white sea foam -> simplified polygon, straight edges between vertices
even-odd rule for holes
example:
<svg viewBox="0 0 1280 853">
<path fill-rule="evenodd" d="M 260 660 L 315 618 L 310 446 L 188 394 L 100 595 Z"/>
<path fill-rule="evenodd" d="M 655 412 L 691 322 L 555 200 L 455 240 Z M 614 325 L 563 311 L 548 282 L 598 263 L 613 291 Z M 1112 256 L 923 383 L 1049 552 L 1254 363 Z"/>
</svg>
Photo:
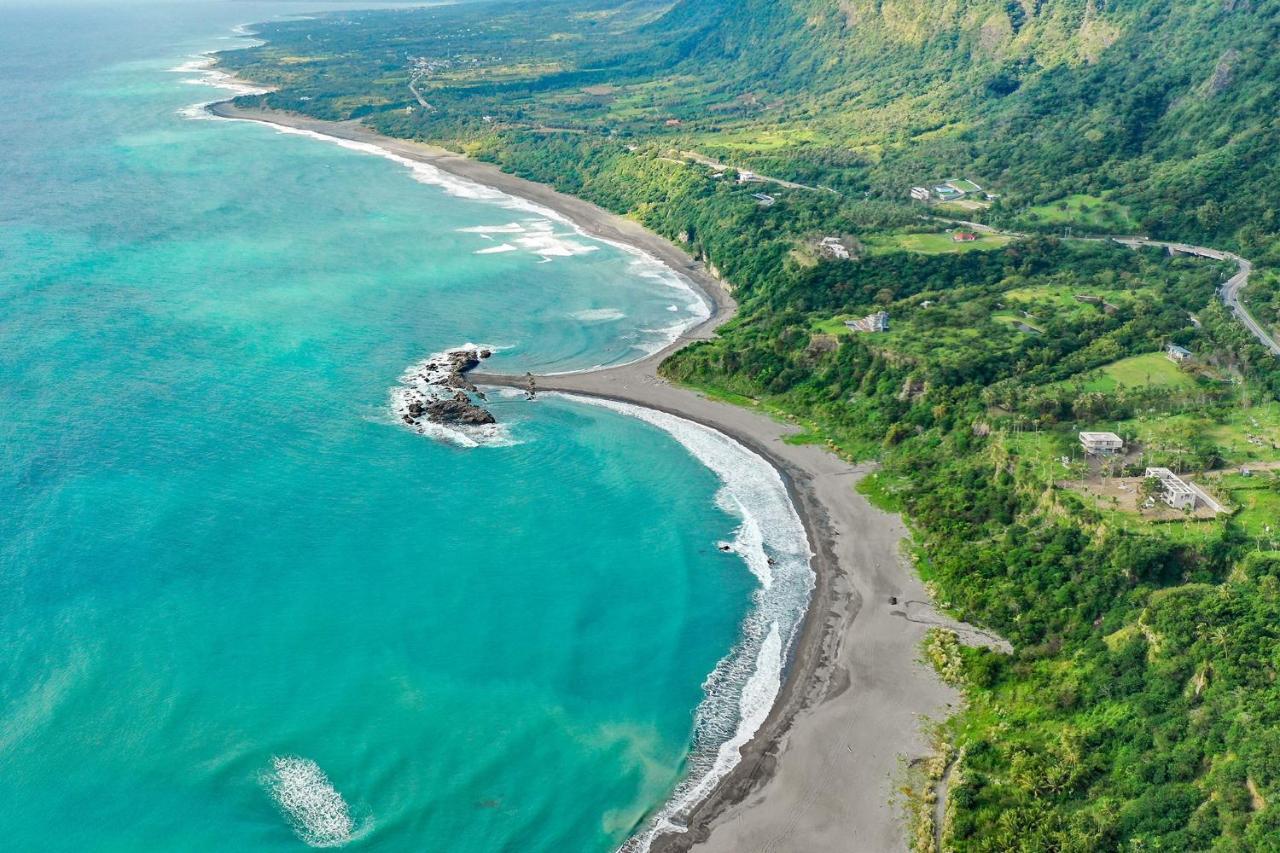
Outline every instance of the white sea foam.
<svg viewBox="0 0 1280 853">
<path fill-rule="evenodd" d="M 503 225 L 479 226 L 466 227 L 457 229 L 458 233 L 471 233 L 483 235 L 496 234 L 506 234 L 523 233 L 525 229 L 520 223 L 514 222 Z"/>
<path fill-rule="evenodd" d="M 467 448 L 509 446 L 519 443 L 512 435 L 509 423 L 481 425 L 449 425 L 434 423 L 422 417 L 412 424 L 406 423 L 404 418 L 409 412 L 410 405 L 453 396 L 457 392 L 444 384 L 449 375 L 448 355 L 456 350 L 467 349 L 498 351 L 501 347 L 468 343 L 435 353 L 409 367 L 399 378 L 400 384 L 390 389 L 390 413 L 395 423 L 425 436 Z"/>
<path fill-rule="evenodd" d="M 356 827 L 347 804 L 322 770 L 314 761 L 296 756 L 277 756 L 272 758 L 272 768 L 265 781 L 272 796 L 299 838 L 309 846 L 321 848 L 344 846 L 354 838 Z"/>
<path fill-rule="evenodd" d="M 498 254 L 519 251 L 518 247 L 507 243 L 483 249 L 475 250 L 473 254 L 481 255 Z"/>
<path fill-rule="evenodd" d="M 414 160 L 372 143 L 345 139 L 307 129 L 270 124 L 277 133 L 301 136 L 337 145 L 348 150 L 382 157 L 405 167 L 415 181 L 434 186 L 455 197 L 493 203 L 506 209 L 533 214 L 538 218 L 522 222 L 464 227 L 458 231 L 483 236 L 498 234 L 512 235 L 512 243 L 540 257 L 541 262 L 549 262 L 559 257 L 571 257 L 598 251 L 597 243 L 610 245 L 633 256 L 629 269 L 634 274 L 680 292 L 684 299 L 684 309 L 687 315 L 682 321 L 657 331 L 657 337 L 641 348 L 646 354 L 658 351 L 672 342 L 685 330 L 710 317 L 710 306 L 688 279 L 655 257 L 632 245 L 589 235 L 585 230 L 555 210 L 445 171 L 431 164 Z M 581 239 L 576 240 L 558 231 L 558 226 L 566 226 Z M 201 106 L 197 107 L 206 117 L 210 115 Z"/>
<path fill-rule="evenodd" d="M 230 92 L 233 96 L 267 94 L 274 89 L 256 85 L 240 79 L 216 67 L 216 51 L 209 51 L 195 56 L 169 70 L 174 73 L 195 74 L 199 76 L 186 78 L 183 82 L 193 85 L 212 87 Z M 208 120 L 220 118 L 211 114 L 206 108 L 217 100 L 209 100 L 183 107 L 178 112 L 184 118 L 196 120 Z M 234 38 L 241 42 L 240 47 L 249 47 L 263 43 L 242 26 L 233 29 Z"/>
<path fill-rule="evenodd" d="M 597 309 L 586 309 L 574 312 L 570 316 L 582 322 L 605 322 L 614 321 L 622 319 L 626 316 L 625 312 L 618 309 L 610 308 L 601 308 Z"/>
<path fill-rule="evenodd" d="M 621 402 L 565 394 L 567 398 L 639 418 L 666 431 L 722 480 L 716 502 L 741 520 L 730 549 L 741 557 L 760 584 L 753 596 L 753 607 L 743 621 L 741 640 L 704 681 L 704 698 L 696 712 L 694 741 L 686 776 L 665 806 L 621 849 L 626 853 L 645 853 L 658 835 L 684 831 L 687 815 L 741 759 L 741 749 L 763 724 L 781 688 L 783 670 L 802 622 L 814 584 L 807 534 L 778 471 L 763 458 L 723 433 L 677 416 Z"/>
<path fill-rule="evenodd" d="M 557 257 L 569 257 L 598 250 L 592 242 L 611 245 L 633 256 L 632 272 L 678 291 L 684 296 L 684 308 L 688 316 L 679 323 L 658 331 L 658 337 L 637 348 L 648 354 L 658 351 L 674 341 L 685 330 L 710 317 L 710 305 L 686 277 L 639 247 L 590 235 L 579 225 L 553 209 L 406 157 L 375 144 L 344 139 L 310 130 L 271 123 L 271 127 L 281 134 L 299 135 L 391 160 L 407 168 L 414 180 L 437 187 L 456 197 L 495 203 L 504 208 L 531 214 L 550 222 L 531 226 L 515 222 L 500 226 L 478 226 L 459 230 L 481 234 L 504 233 L 525 235 L 515 241 L 518 245 L 539 255 L 541 263 L 550 262 Z M 201 76 L 188 82 L 225 89 L 235 94 L 265 94 L 271 90 L 238 79 L 216 67 L 216 57 L 206 52 L 172 70 L 184 73 L 199 72 Z M 186 118 L 239 121 L 248 119 L 227 119 L 211 114 L 206 108 L 213 100 L 184 107 L 179 113 Z M 553 222 L 569 226 L 578 236 L 591 242 L 581 242 L 556 233 Z M 236 36 L 253 43 L 262 43 L 245 24 L 233 29 Z"/>
</svg>

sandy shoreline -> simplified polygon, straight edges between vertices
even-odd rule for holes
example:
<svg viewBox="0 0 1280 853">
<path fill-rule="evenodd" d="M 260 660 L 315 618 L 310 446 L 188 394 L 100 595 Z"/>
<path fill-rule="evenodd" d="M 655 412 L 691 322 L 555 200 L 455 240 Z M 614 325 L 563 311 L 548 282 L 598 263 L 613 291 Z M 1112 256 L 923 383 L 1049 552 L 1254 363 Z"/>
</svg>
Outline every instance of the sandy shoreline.
<svg viewBox="0 0 1280 853">
<path fill-rule="evenodd" d="M 631 221 L 546 186 L 501 172 L 497 167 L 419 143 L 385 137 L 357 123 L 322 121 L 287 113 L 243 110 L 224 102 L 208 107 L 216 115 L 291 127 L 371 144 L 555 210 L 591 235 L 637 247 L 689 278 L 713 306 L 711 315 L 661 351 L 630 364 L 588 372 L 537 377 L 537 387 L 637 404 L 695 421 L 730 436 L 774 465 L 782 475 L 810 539 L 816 584 L 782 689 L 767 719 L 743 751 L 740 763 L 689 816 L 689 832 L 657 838 L 652 850 L 763 851 L 889 851 L 907 847 L 902 821 L 892 801 L 901 766 L 929 752 L 919 719 L 944 715 L 959 697 L 917 660 L 920 643 L 930 624 L 956 625 L 934 614 L 922 585 L 899 551 L 905 532 L 900 519 L 871 507 L 852 487 L 871 467 L 849 465 L 816 445 L 791 445 L 782 440 L 796 429 L 754 411 L 709 399 L 659 378 L 656 368 L 665 357 L 691 340 L 707 338 L 735 313 L 737 303 L 717 279 L 675 245 Z M 472 375 L 478 383 L 523 386 L 524 377 Z"/>
</svg>

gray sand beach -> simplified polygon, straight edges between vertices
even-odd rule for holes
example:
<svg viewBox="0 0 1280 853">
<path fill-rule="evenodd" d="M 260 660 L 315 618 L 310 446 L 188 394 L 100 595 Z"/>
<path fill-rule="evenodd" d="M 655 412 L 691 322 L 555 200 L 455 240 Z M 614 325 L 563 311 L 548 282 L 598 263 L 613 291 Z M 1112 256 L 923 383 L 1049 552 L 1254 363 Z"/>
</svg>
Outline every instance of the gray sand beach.
<svg viewBox="0 0 1280 853">
<path fill-rule="evenodd" d="M 922 719 L 945 717 L 960 697 L 919 660 L 921 642 L 931 624 L 946 624 L 973 642 L 985 637 L 934 612 L 924 587 L 902 554 L 906 532 L 899 518 L 874 508 L 853 487 L 873 466 L 848 464 L 820 446 L 784 442 L 797 428 L 756 411 L 717 401 L 663 380 L 656 369 L 664 357 L 693 340 L 708 337 L 737 310 L 732 296 L 719 280 L 675 245 L 634 222 L 547 187 L 435 147 L 384 137 L 355 122 L 327 122 L 285 113 L 242 110 L 226 102 L 209 107 L 216 115 L 293 127 L 372 144 L 556 210 L 590 234 L 639 247 L 688 277 L 714 306 L 711 316 L 664 350 L 631 364 L 589 372 L 535 377 L 538 391 L 562 391 L 623 401 L 671 413 L 724 432 L 771 462 L 782 474 L 810 537 L 817 585 L 778 700 L 754 739 L 743 749 L 741 762 L 689 816 L 689 832 L 660 837 L 653 846 L 654 851 L 805 851 L 809 853 L 906 850 L 902 816 L 893 799 L 904 765 L 929 753 Z M 525 376 L 472 375 L 476 383 L 524 387 Z"/>
</svg>

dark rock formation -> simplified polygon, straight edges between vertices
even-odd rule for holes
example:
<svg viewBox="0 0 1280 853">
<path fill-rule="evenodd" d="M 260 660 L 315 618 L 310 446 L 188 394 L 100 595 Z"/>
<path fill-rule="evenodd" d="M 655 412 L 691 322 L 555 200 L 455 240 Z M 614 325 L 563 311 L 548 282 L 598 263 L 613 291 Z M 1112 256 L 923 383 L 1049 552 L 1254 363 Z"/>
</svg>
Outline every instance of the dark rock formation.
<svg viewBox="0 0 1280 853">
<path fill-rule="evenodd" d="M 489 411 L 476 404 L 462 391 L 457 391 L 452 398 L 428 401 L 425 406 L 427 416 L 433 422 L 449 424 L 478 425 L 495 424 L 496 420 Z"/>
<path fill-rule="evenodd" d="M 434 359 L 424 364 L 417 376 L 424 384 L 425 388 L 410 390 L 408 401 L 401 413 L 402 420 L 408 425 L 415 426 L 423 419 L 433 423 L 476 426 L 495 424 L 496 420 L 490 412 L 473 400 L 472 395 L 484 401 L 484 396 L 468 378 L 467 373 L 493 354 L 487 349 L 467 348 L 449 351 L 440 359 Z"/>
</svg>

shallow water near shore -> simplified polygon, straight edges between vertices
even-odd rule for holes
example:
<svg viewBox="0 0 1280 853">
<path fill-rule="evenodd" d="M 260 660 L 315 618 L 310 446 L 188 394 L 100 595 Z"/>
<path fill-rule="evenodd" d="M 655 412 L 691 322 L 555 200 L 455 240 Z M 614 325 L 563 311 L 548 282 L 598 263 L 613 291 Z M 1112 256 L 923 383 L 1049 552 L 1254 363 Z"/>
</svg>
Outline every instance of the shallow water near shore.
<svg viewBox="0 0 1280 853">
<path fill-rule="evenodd" d="M 651 264 L 527 205 L 454 186 L 378 156 L 248 123 L 187 119 L 183 108 L 218 93 L 195 85 L 201 52 L 233 46 L 232 25 L 310 10 L 295 3 L 201 2 L 123 7 L 41 5 L 0 12 L 0 95 L 12 120 L 0 123 L 0 449 L 0 637 L 0 836 L 9 850 L 287 850 L 334 846 L 376 850 L 614 850 L 714 751 L 689 754 L 706 687 L 740 688 L 749 671 L 707 681 L 722 663 L 760 652 L 769 634 L 742 635 L 743 620 L 758 610 L 759 566 L 718 550 L 757 509 L 725 502 L 723 478 L 657 425 L 573 400 L 493 397 L 504 439 L 469 448 L 415 434 L 393 421 L 390 396 L 406 370 L 431 353 L 472 340 L 496 347 L 491 370 L 570 370 L 633 359 L 697 313 L 688 291 Z M 710 731 L 730 737 L 740 710 L 728 701 Z M 763 533 L 789 548 L 796 531 L 781 523 Z"/>
</svg>

